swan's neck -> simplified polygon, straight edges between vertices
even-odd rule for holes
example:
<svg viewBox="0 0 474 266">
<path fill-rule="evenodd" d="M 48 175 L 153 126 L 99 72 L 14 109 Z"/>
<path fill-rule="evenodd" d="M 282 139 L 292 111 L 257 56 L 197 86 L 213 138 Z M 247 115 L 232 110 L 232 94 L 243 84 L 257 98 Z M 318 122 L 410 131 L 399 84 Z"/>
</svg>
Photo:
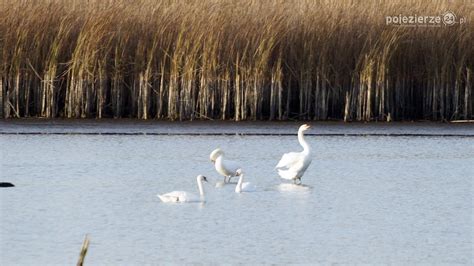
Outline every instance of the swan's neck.
<svg viewBox="0 0 474 266">
<path fill-rule="evenodd" d="M 240 174 L 240 175 L 235 191 L 236 193 L 240 193 L 242 191 L 242 187 L 243 179 L 244 179 L 243 174 Z"/>
<path fill-rule="evenodd" d="M 204 191 L 203 187 L 202 180 L 203 179 L 199 178 L 198 177 L 197 182 L 200 196 L 204 197 L 202 196 L 204 196 Z"/>
<path fill-rule="evenodd" d="M 307 142 L 305 141 L 304 136 L 304 131 L 300 130 L 299 132 L 298 130 L 298 140 L 300 144 L 303 148 L 303 152 L 306 153 L 310 153 L 310 148 Z"/>
</svg>

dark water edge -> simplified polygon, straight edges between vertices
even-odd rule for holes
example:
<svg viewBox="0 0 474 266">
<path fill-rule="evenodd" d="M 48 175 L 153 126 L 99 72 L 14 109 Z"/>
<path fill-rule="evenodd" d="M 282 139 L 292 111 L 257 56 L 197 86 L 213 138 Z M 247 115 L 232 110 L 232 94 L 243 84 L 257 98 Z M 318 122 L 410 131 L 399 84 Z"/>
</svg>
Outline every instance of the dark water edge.
<svg viewBox="0 0 474 266">
<path fill-rule="evenodd" d="M 306 121 L 290 122 L 246 121 L 237 122 L 233 121 L 191 121 L 177 122 L 153 120 L 119 119 L 35 119 L 0 119 L 0 135 L 12 134 L 29 135 L 40 134 L 63 135 L 191 135 L 241 135 L 245 136 L 260 135 L 296 135 L 298 127 L 304 123 L 308 123 L 313 127 L 305 135 L 325 136 L 411 136 L 474 137 L 474 123 L 411 122 L 372 122 L 368 123 L 358 122 L 345 123 L 341 122 L 324 122 Z"/>
</svg>

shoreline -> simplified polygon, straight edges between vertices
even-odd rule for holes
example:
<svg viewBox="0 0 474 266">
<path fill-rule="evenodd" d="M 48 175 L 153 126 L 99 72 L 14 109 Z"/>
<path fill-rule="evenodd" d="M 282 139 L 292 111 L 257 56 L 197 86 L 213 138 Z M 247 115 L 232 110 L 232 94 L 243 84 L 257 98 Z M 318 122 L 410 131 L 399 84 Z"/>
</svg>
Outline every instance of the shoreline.
<svg viewBox="0 0 474 266">
<path fill-rule="evenodd" d="M 312 119 L 307 120 L 303 119 L 299 120 L 287 119 L 289 120 L 241 120 L 237 121 L 232 119 L 228 119 L 224 120 L 220 119 L 206 119 L 184 120 L 179 120 L 159 119 L 153 118 L 149 119 L 129 118 L 124 117 L 122 118 L 96 118 L 92 117 L 82 118 L 73 118 L 57 117 L 53 118 L 39 117 L 16 117 L 4 118 L 0 118 L 0 122 L 19 121 L 25 122 L 30 121 L 66 122 L 92 121 L 99 122 L 109 122 L 114 121 L 120 123 L 126 122 L 149 123 L 201 123 L 205 122 L 220 123 L 233 123 L 237 124 L 252 123 L 326 123 L 349 124 L 396 124 L 419 123 L 444 124 L 474 123 L 474 119 L 438 120 L 428 120 L 424 119 L 414 120 L 413 119 L 390 121 L 380 120 L 363 121 L 365 120 L 344 121 L 344 119 L 310 120 Z"/>
<path fill-rule="evenodd" d="M 26 119 L 0 119 L 0 135 L 85 135 L 162 136 L 172 135 L 181 136 L 292 136 L 297 134 L 295 130 L 300 124 L 309 123 L 313 128 L 305 135 L 312 136 L 407 136 L 423 136 L 470 137 L 474 136 L 474 123 L 448 123 L 428 121 L 407 122 L 365 122 L 319 121 L 224 121 L 220 120 L 177 121 L 122 119 L 43 119 L 30 118 Z"/>
</svg>

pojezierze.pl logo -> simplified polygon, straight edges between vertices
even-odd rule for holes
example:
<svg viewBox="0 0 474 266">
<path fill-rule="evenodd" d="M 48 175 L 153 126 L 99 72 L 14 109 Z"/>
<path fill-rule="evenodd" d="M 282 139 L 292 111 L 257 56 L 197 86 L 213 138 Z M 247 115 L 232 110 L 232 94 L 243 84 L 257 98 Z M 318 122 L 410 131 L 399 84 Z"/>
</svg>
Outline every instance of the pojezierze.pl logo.
<svg viewBox="0 0 474 266">
<path fill-rule="evenodd" d="M 386 25 L 398 26 L 415 27 L 431 27 L 452 26 L 458 24 L 460 25 L 466 23 L 466 17 L 457 17 L 455 13 L 451 11 L 447 11 L 439 15 L 434 15 L 429 16 L 421 15 L 404 15 L 400 14 L 396 16 L 385 16 Z"/>
</svg>

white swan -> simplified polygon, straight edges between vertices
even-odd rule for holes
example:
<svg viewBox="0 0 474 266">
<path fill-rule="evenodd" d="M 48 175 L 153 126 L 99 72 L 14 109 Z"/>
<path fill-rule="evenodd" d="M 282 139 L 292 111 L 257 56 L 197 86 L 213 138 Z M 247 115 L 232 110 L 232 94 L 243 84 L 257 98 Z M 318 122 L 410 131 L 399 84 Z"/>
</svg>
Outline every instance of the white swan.
<svg viewBox="0 0 474 266">
<path fill-rule="evenodd" d="M 175 202 L 179 203 L 184 202 L 203 202 L 205 201 L 204 196 L 204 191 L 202 181 L 208 182 L 206 177 L 202 175 L 198 175 L 196 179 L 197 179 L 197 181 L 199 192 L 199 196 L 183 191 L 175 191 L 161 195 L 157 195 L 163 203 L 164 202 Z"/>
<path fill-rule="evenodd" d="M 247 192 L 252 192 L 256 191 L 256 186 L 252 184 L 249 182 L 243 182 L 244 178 L 244 174 L 240 172 L 239 174 L 240 176 L 237 184 L 235 190 L 236 193 Z"/>
<path fill-rule="evenodd" d="M 224 176 L 224 183 L 228 183 L 232 177 L 237 176 L 239 175 L 237 171 L 241 168 L 240 167 L 237 163 L 224 159 L 224 153 L 221 149 L 217 148 L 210 154 L 210 160 L 214 163 L 216 171 L 223 176 Z"/>
<path fill-rule="evenodd" d="M 312 160 L 311 155 L 311 150 L 308 144 L 304 138 L 304 131 L 308 130 L 311 127 L 305 123 L 304 125 L 300 126 L 298 132 L 298 140 L 300 144 L 303 148 L 303 152 L 295 152 L 285 153 L 275 168 L 278 170 L 280 177 L 284 179 L 293 180 L 295 184 L 301 184 L 301 178 L 306 170 L 310 164 Z"/>
</svg>

